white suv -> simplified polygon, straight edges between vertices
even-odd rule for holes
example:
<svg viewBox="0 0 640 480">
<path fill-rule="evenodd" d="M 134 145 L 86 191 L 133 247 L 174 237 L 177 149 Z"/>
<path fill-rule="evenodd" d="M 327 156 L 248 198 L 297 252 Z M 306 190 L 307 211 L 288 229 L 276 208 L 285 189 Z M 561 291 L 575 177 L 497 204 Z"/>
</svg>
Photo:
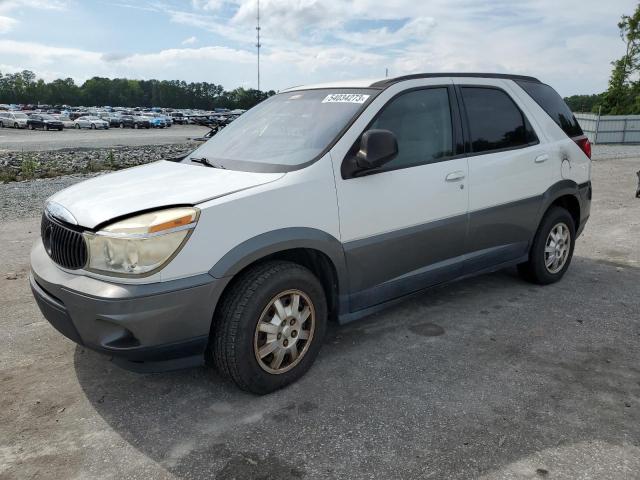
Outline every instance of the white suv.
<svg viewBox="0 0 640 480">
<path fill-rule="evenodd" d="M 129 367 L 160 369 L 210 362 L 244 389 L 259 393 L 270 392 L 299 378 L 313 363 L 322 344 L 328 319 L 349 322 L 377 310 L 396 299 L 444 282 L 516 264 L 525 278 L 543 285 L 560 280 L 569 266 L 575 242 L 590 215 L 590 145 L 569 109 L 552 88 L 531 77 L 493 74 L 424 74 L 371 82 L 347 82 L 289 89 L 257 105 L 182 160 L 158 162 L 98 177 L 59 192 L 48 200 L 42 220 L 42 239 L 33 248 L 31 287 L 44 316 L 62 333 L 78 343 L 113 356 Z"/>
</svg>

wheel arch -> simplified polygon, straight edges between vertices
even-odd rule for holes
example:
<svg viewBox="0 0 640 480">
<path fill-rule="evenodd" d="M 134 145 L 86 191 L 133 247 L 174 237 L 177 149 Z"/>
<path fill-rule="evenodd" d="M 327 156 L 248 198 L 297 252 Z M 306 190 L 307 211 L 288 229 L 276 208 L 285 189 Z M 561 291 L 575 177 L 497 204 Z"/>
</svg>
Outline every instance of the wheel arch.
<svg viewBox="0 0 640 480">
<path fill-rule="evenodd" d="M 335 237 L 321 230 L 311 228 L 300 227 L 280 229 L 262 234 L 240 243 L 221 258 L 208 273 L 215 278 L 236 277 L 244 271 L 259 263 L 270 260 L 277 260 L 288 261 L 299 264 L 307 268 L 318 277 L 324 288 L 331 318 L 335 318 L 343 309 L 344 290 L 347 284 L 346 271 L 346 264 L 342 245 Z M 233 278 L 222 292 L 221 298 L 234 283 Z"/>
<path fill-rule="evenodd" d="M 582 215 L 582 209 L 580 199 L 579 187 L 577 183 L 571 180 L 563 180 L 550 187 L 543 195 L 543 202 L 537 224 L 539 225 L 542 220 L 549 209 L 554 206 L 559 206 L 566 209 L 571 215 L 577 231 L 581 223 Z"/>
</svg>

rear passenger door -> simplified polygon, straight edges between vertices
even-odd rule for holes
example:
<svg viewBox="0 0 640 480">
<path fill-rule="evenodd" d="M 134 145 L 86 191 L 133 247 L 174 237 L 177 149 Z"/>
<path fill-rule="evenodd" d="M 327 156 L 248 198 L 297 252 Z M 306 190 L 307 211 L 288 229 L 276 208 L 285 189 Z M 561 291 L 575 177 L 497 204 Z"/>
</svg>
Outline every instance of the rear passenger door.
<svg viewBox="0 0 640 480">
<path fill-rule="evenodd" d="M 549 187 L 552 175 L 548 153 L 540 142 L 531 117 L 526 114 L 525 109 L 512 94 L 507 80 L 458 79 L 456 88 L 462 107 L 469 167 L 469 231 L 467 248 L 468 258 L 465 264 L 465 274 L 521 258 L 527 254 L 530 241 L 535 233 L 538 212 L 542 203 L 542 196 Z"/>
<path fill-rule="evenodd" d="M 413 88 L 390 87 L 377 97 L 332 151 L 340 216 L 340 227 L 350 279 L 350 307 L 355 311 L 457 276 L 462 269 L 467 222 L 467 162 L 458 144 L 461 137 L 459 117 L 452 83 L 442 85 L 444 79 L 437 79 L 438 84 L 417 86 Z M 343 178 L 340 166 L 344 159 L 357 151 L 361 134 L 368 129 L 385 129 L 394 133 L 398 141 L 398 156 L 378 170 L 367 175 L 353 178 Z"/>
</svg>

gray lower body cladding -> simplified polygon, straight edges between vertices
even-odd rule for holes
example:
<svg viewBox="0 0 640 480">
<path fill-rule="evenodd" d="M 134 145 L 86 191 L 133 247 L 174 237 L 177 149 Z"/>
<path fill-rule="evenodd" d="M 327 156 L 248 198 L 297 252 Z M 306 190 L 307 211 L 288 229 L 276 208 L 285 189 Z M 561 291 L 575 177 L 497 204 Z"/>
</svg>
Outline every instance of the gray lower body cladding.
<svg viewBox="0 0 640 480">
<path fill-rule="evenodd" d="M 52 265 L 41 244 L 35 247 L 32 253 L 32 271 L 30 279 L 33 294 L 45 318 L 61 333 L 75 342 L 88 348 L 131 361 L 161 361 L 198 355 L 202 356 L 207 345 L 214 309 L 228 279 L 216 279 L 208 275 L 200 275 L 186 279 L 145 285 L 129 285 L 115 284 L 87 277 L 69 274 Z"/>
</svg>

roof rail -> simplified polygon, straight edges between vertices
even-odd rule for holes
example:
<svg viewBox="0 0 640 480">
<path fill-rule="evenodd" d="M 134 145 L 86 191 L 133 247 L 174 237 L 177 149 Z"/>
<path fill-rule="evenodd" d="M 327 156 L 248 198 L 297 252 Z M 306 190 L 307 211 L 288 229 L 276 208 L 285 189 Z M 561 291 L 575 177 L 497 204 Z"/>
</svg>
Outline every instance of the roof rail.
<svg viewBox="0 0 640 480">
<path fill-rule="evenodd" d="M 407 75 L 398 77 L 385 79 L 372 84 L 371 87 L 385 88 L 398 82 L 417 79 L 444 77 L 463 77 L 486 78 L 496 78 L 516 80 L 522 80 L 541 83 L 537 78 L 529 76 L 507 74 L 495 73 L 468 73 L 457 72 L 453 73 L 427 73 Z"/>
</svg>

